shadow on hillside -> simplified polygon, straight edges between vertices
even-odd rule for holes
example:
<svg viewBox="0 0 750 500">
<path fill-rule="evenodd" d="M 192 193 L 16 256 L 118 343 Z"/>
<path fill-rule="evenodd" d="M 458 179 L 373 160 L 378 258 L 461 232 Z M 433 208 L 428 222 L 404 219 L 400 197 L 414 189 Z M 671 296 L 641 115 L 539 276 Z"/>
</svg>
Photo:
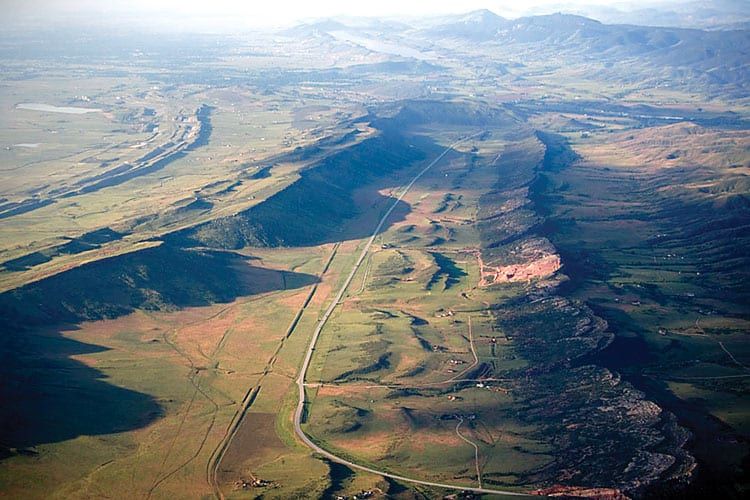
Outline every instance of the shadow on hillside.
<svg viewBox="0 0 750 500">
<path fill-rule="evenodd" d="M 160 310 L 228 302 L 240 297 L 286 288 L 298 288 L 315 282 L 315 276 L 262 269 L 250 265 L 246 258 L 230 252 L 184 249 L 190 245 L 197 248 L 236 249 L 246 246 L 310 246 L 345 239 L 357 239 L 370 236 L 379 217 L 367 217 L 367 210 L 386 210 L 394 200 L 379 193 L 381 189 L 393 187 L 395 177 L 401 183 L 410 168 L 414 170 L 445 149 L 424 135 L 406 135 L 410 127 L 422 124 L 484 125 L 506 120 L 502 112 L 431 101 L 411 103 L 394 117 L 375 120 L 373 124 L 381 133 L 328 156 L 313 168 L 303 169 L 297 181 L 249 210 L 168 235 L 163 246 L 95 262 L 0 295 L 0 362 L 0 445 L 8 453 L 10 448 L 26 448 L 85 435 L 99 435 L 139 428 L 162 416 L 162 408 L 151 396 L 108 384 L 103 373 L 72 358 L 77 355 L 100 352 L 104 348 L 64 338 L 58 325 L 123 316 L 137 309 Z M 399 201 L 382 230 L 405 218 L 411 206 Z M 364 188 L 370 196 L 354 196 Z"/>
<path fill-rule="evenodd" d="M 361 207 L 352 195 L 359 190 L 368 190 L 375 205 L 386 207 L 393 203 L 392 198 L 380 194 L 381 189 L 394 188 L 394 181 L 406 183 L 405 172 L 414 171 L 427 160 L 438 157 L 446 148 L 420 131 L 420 127 L 440 125 L 464 127 L 507 127 L 514 123 L 503 109 L 431 100 L 398 103 L 400 108 L 392 117 L 387 109 L 382 118 L 372 117 L 371 125 L 380 133 L 333 153 L 301 171 L 299 179 L 261 203 L 235 215 L 216 219 L 194 227 L 172 233 L 164 239 L 185 248 L 191 246 L 230 249 L 238 249 L 247 246 L 270 247 L 298 247 L 313 246 L 348 239 L 359 239 L 369 237 L 374 227 L 355 222 L 371 207 Z M 410 208 L 407 203 L 399 202 L 383 231 L 396 222 L 403 220 Z M 289 161 L 298 161 L 304 150 L 292 154 Z M 306 151 L 322 152 L 316 145 Z"/>
<path fill-rule="evenodd" d="M 164 245 L 159 247 L 92 263 L 0 295 L 0 317 L 4 318 L 0 337 L 0 459 L 9 456 L 13 447 L 20 453 L 34 453 L 30 448 L 41 444 L 58 442 L 84 435 L 102 435 L 140 428 L 160 417 L 163 412 L 158 402 L 150 395 L 115 386 L 107 382 L 103 373 L 74 359 L 78 355 L 104 352 L 106 348 L 66 338 L 60 325 L 71 325 L 82 321 L 120 317 L 137 309 L 165 310 L 232 301 L 239 297 L 288 288 L 299 288 L 313 283 L 318 279 L 311 275 L 264 269 L 250 265 L 249 259 L 232 253 L 188 251 Z"/>
<path fill-rule="evenodd" d="M 165 240 L 183 247 L 194 246 L 227 249 L 238 249 L 246 246 L 269 247 L 295 247 L 314 246 L 349 239 L 361 239 L 371 235 L 375 225 L 359 224 L 355 222 L 374 206 L 389 207 L 393 202 L 393 198 L 380 194 L 380 190 L 393 187 L 394 175 L 400 175 L 405 169 L 418 166 L 421 161 L 439 154 L 443 149 L 428 138 L 417 136 L 406 136 L 400 131 L 390 128 L 381 130 L 381 134 L 338 152 L 325 159 L 314 168 L 303 170 L 298 180 L 261 203 L 239 214 L 214 220 L 190 229 L 179 231 L 168 235 Z M 411 208 L 407 203 L 399 202 L 383 230 L 404 218 Z M 368 190 L 371 206 L 361 206 L 352 194 L 359 190 Z"/>
<path fill-rule="evenodd" d="M 106 348 L 80 342 L 62 337 L 57 331 L 46 334 L 21 334 L 3 344 L 0 395 L 0 459 L 12 455 L 12 447 L 20 454 L 36 454 L 32 447 L 42 444 L 58 442 L 84 435 L 94 436 L 132 430 L 146 425 L 162 415 L 161 406 L 149 395 L 115 386 L 107 382 L 105 374 L 73 359 L 73 356 L 103 352 Z"/>
</svg>

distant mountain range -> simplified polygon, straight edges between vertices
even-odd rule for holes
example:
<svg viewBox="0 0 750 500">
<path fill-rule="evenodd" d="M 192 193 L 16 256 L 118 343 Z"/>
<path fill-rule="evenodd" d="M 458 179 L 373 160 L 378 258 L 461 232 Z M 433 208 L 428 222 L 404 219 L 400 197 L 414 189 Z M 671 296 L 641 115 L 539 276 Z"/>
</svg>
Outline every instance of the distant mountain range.
<svg viewBox="0 0 750 500">
<path fill-rule="evenodd" d="M 746 0 L 722 0 L 700 1 L 688 0 L 684 2 L 659 3 L 653 2 L 632 2 L 628 8 L 606 6 L 588 5 L 572 10 L 566 10 L 563 4 L 557 6 L 560 11 L 584 15 L 607 23 L 618 24 L 633 24 L 653 26 L 717 29 L 737 28 L 750 22 L 750 3 Z"/>
<path fill-rule="evenodd" d="M 499 5 L 497 13 L 508 18 L 525 17 L 561 13 L 579 15 L 597 20 L 609 24 L 628 24 L 652 26 L 709 29 L 732 29 L 750 23 L 750 3 L 746 0 L 686 0 L 681 2 L 673 0 L 623 0 L 607 5 L 584 1 L 568 0 L 541 6 L 524 7 Z"/>
<path fill-rule="evenodd" d="M 465 14 L 435 18 L 416 27 L 379 21 L 373 24 L 361 19 L 357 24 L 326 20 L 293 28 L 285 33 L 296 35 L 347 31 L 356 32 L 378 38 L 385 34 L 405 40 L 419 40 L 422 45 L 436 43 L 443 46 L 470 46 L 475 53 L 484 46 L 488 57 L 506 59 L 510 53 L 526 60 L 558 60 L 562 58 L 572 63 L 597 62 L 609 67 L 625 64 L 621 71 L 630 78 L 639 78 L 645 67 L 648 78 L 673 82 L 688 81 L 698 84 L 731 85 L 744 89 L 750 80 L 750 29 L 707 30 L 667 27 L 641 26 L 626 24 L 606 24 L 583 16 L 567 14 L 554 14 L 507 19 L 487 10 L 479 10 Z"/>
<path fill-rule="evenodd" d="M 712 31 L 692 29 L 610 24 L 606 24 L 581 16 L 566 14 L 557 14 L 537 16 L 508 20 L 486 10 L 481 10 L 446 20 L 442 23 L 420 30 L 420 36 L 432 39 L 450 39 L 475 43 L 495 44 L 507 47 L 515 46 L 526 51 L 572 56 L 595 57 L 607 62 L 615 63 L 626 58 L 640 58 L 657 66 L 679 68 L 684 76 L 700 71 L 714 83 L 746 84 L 750 79 L 750 30 Z"/>
</svg>

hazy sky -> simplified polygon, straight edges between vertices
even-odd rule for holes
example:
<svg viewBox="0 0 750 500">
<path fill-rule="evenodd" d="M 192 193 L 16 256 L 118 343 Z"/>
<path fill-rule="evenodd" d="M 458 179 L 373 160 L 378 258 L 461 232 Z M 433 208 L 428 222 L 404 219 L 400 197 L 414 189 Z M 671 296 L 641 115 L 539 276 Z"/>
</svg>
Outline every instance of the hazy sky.
<svg viewBox="0 0 750 500">
<path fill-rule="evenodd" d="M 463 12 L 483 8 L 487 8 L 501 15 L 513 17 L 546 8 L 560 11 L 562 6 L 574 7 L 584 5 L 607 5 L 625 9 L 642 4 L 667 3 L 674 0 L 567 0 L 462 0 L 458 1 L 430 0 L 254 0 L 237 1 L 233 0 L 0 0 L 3 16 L 41 22 L 54 21 L 65 22 L 75 18 L 94 18 L 104 22 L 116 19 L 136 20 L 140 17 L 146 23 L 160 22 L 166 24 L 173 22 L 212 25 L 218 25 L 224 22 L 237 26 L 286 25 L 305 19 L 333 16 L 379 16 L 398 17 L 434 15 Z"/>
</svg>

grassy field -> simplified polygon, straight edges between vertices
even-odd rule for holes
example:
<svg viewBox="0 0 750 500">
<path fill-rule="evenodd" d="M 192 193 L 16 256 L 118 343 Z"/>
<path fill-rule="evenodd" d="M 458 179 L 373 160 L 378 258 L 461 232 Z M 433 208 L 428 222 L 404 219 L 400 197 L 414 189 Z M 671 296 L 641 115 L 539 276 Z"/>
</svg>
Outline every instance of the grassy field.
<svg viewBox="0 0 750 500">
<path fill-rule="evenodd" d="M 33 360 L 35 371 L 26 370 L 25 383 L 46 396 L 27 392 L 12 411 L 26 422 L 27 439 L 18 433 L 2 469 L 2 490 L 40 497 L 50 492 L 68 497 L 136 495 L 159 497 L 210 492 L 205 470 L 211 455 L 223 439 L 248 388 L 256 392 L 252 407 L 220 463 L 217 476 L 223 490 L 234 495 L 248 495 L 236 482 L 258 477 L 274 482 L 268 493 L 283 498 L 295 492 L 323 491 L 344 487 L 333 480 L 335 466 L 310 457 L 291 435 L 292 382 L 315 317 L 325 306 L 360 242 L 355 238 L 340 245 L 291 337 L 286 338 L 289 326 L 311 291 L 311 277 L 320 274 L 333 249 L 332 244 L 284 249 L 249 248 L 238 253 L 214 254 L 178 248 L 170 244 L 84 265 L 4 294 L 4 310 L 13 321 L 40 324 L 21 341 L 6 339 L 4 350 L 16 353 L 22 344 L 25 357 L 15 357 L 19 367 L 27 358 Z M 357 237 L 361 226 L 374 222 L 388 199 L 388 183 L 395 188 L 408 174 L 394 169 L 394 178 L 352 194 L 359 215 L 344 226 L 343 238 Z M 377 478 L 356 475 L 343 480 L 347 488 L 398 488 Z M 49 305 L 51 293 L 60 293 L 62 307 L 36 311 L 29 297 L 46 295 Z M 72 374 L 60 389 L 48 371 L 55 366 Z M 71 302 L 70 287 L 85 281 L 88 286 Z M 171 261 L 170 270 L 159 269 L 158 262 Z M 123 288 L 105 289 L 119 278 Z M 55 322 L 62 319 L 72 324 L 61 329 Z M 189 266 L 197 266 L 201 273 L 189 272 Z M 74 408 L 77 418 L 64 416 Z M 15 364 L 6 368 L 15 377 Z M 47 352 L 41 360 L 35 359 L 42 350 Z M 175 290 L 190 291 L 185 297 Z M 47 404 L 45 413 L 37 405 Z"/>
<path fill-rule="evenodd" d="M 484 302 L 494 300 L 493 293 L 479 288 L 479 267 L 475 252 L 481 241 L 475 224 L 479 199 L 497 182 L 498 172 L 493 161 L 504 145 L 501 137 L 467 145 L 461 156 L 448 157 L 425 176 L 406 198 L 412 212 L 377 239 L 378 245 L 350 289 L 349 296 L 325 328 L 313 359 L 308 382 L 318 386 L 314 389 L 307 430 L 320 442 L 343 454 L 394 472 L 439 481 L 476 486 L 473 448 L 462 439 L 462 435 L 480 446 L 480 467 L 486 482 L 513 486 L 525 483 L 520 477 L 548 463 L 545 444 L 528 437 L 530 429 L 511 416 L 515 400 L 501 382 L 488 382 L 477 388 L 475 382 L 456 382 L 465 378 L 474 378 L 488 365 L 497 375 L 523 366 L 523 362 L 512 355 Z M 462 420 L 463 434 L 455 431 Z"/>
<path fill-rule="evenodd" d="M 20 82 L 2 94 L 4 128 L 0 143 L 6 145 L 0 157 L 1 207 L 16 210 L 13 204 L 28 203 L 37 207 L 3 219 L 0 241 L 0 289 L 6 290 L 91 261 L 141 248 L 147 240 L 223 216 L 234 214 L 261 202 L 295 182 L 301 170 L 340 147 L 336 140 L 361 127 L 362 135 L 350 139 L 353 143 L 368 135 L 365 125 L 353 124 L 362 111 L 355 106 L 324 107 L 288 96 L 263 96 L 241 89 L 213 89 L 209 86 L 162 88 L 137 78 L 128 80 L 96 78 L 77 88 L 60 85 L 61 78 L 48 77 L 29 85 Z M 126 181 L 100 188 L 86 189 L 97 179 L 137 165 L 175 145 L 191 128 L 196 129 L 195 113 L 203 106 L 210 106 L 200 134 L 188 153 L 178 151 Z M 72 114 L 17 109 L 16 104 L 25 102 L 74 105 L 102 110 L 94 113 Z M 84 246 L 71 251 L 71 245 L 87 234 L 101 230 L 116 231 L 120 236 L 97 246 Z M 296 149 L 321 141 L 329 143 L 304 161 L 284 156 Z M 25 175 L 17 175 L 18 168 L 24 168 Z M 312 112 L 316 121 L 305 120 Z"/>
<path fill-rule="evenodd" d="M 86 323 L 62 333 L 59 341 L 65 345 L 98 346 L 94 349 L 79 348 L 78 353 L 62 348 L 59 355 L 81 375 L 80 379 L 71 377 L 66 388 L 56 389 L 52 379 L 29 380 L 37 390 L 55 391 L 60 401 L 32 418 L 40 419 L 32 428 L 43 427 L 65 439 L 55 443 L 28 447 L 38 459 L 31 461 L 22 453 L 8 460 L 3 467 L 4 491 L 23 491 L 33 496 L 55 490 L 64 495 L 84 496 L 88 494 L 120 496 L 124 487 L 139 497 L 150 491 L 157 497 L 176 493 L 184 495 L 208 490 L 203 471 L 209 455 L 223 435 L 231 417 L 246 388 L 256 385 L 260 370 L 272 356 L 295 312 L 293 304 L 306 294 L 308 286 L 294 285 L 290 291 L 268 292 L 213 306 L 195 307 L 173 312 L 153 312 L 137 311 L 116 319 Z M 100 435 L 75 437 L 79 433 L 91 434 L 90 423 L 102 421 Z M 67 412 L 72 405 L 81 416 L 74 419 Z M 307 254 L 309 267 L 315 267 L 315 258 Z M 65 457 L 66 469 L 61 470 L 59 457 Z M 92 384 L 103 386 L 98 396 Z M 83 400 L 91 400 L 95 405 L 83 405 Z M 48 346 L 50 341 L 41 338 L 42 345 Z M 49 335 L 58 339 L 59 331 Z"/>
<path fill-rule="evenodd" d="M 291 34 L 255 39 L 169 39 L 117 61 L 98 54 L 67 60 L 5 61 L 0 100 L 0 346 L 3 406 L 0 410 L 0 496 L 31 498 L 209 498 L 219 490 L 228 498 L 326 498 L 368 491 L 385 498 L 435 498 L 451 493 L 356 471 L 313 455 L 294 436 L 295 379 L 315 326 L 342 285 L 373 229 L 405 184 L 456 139 L 485 130 L 449 153 L 416 183 L 389 219 L 319 339 L 307 378 L 310 403 L 304 429 L 318 444 L 357 463 L 420 479 L 531 492 L 546 485 L 595 486 L 639 495 L 654 481 L 679 490 L 696 468 L 701 487 L 732 497 L 747 464 L 747 247 L 748 137 L 741 125 L 746 98 L 732 99 L 691 83 L 672 88 L 640 81 L 637 64 L 627 61 L 628 82 L 613 77 L 618 69 L 590 62 L 569 66 L 525 48 L 497 66 L 495 47 L 478 44 L 435 45 L 433 63 L 401 60 L 320 34 Z M 694 103 L 704 106 L 693 123 L 675 123 L 659 115 L 696 113 Z"/>
<path fill-rule="evenodd" d="M 78 325 L 64 330 L 39 324 L 40 346 L 55 341 L 63 343 L 49 363 L 67 364 L 77 376 L 69 391 L 55 393 L 60 402 L 31 428 L 52 431 L 55 438 L 33 436 L 13 448 L 2 469 L 3 490 L 40 494 L 51 489 L 64 496 L 129 494 L 137 496 L 210 495 L 214 483 L 225 494 L 236 498 L 347 494 L 368 489 L 398 496 L 418 491 L 312 457 L 294 438 L 291 419 L 297 370 L 315 324 L 350 269 L 366 235 L 399 190 L 442 146 L 478 129 L 449 107 L 443 124 L 433 125 L 435 110 L 420 103 L 391 119 L 402 128 L 407 122 L 416 135 L 370 139 L 332 156 L 320 168 L 337 169 L 338 177 L 304 173 L 293 189 L 267 201 L 270 207 L 299 192 L 320 220 L 301 233 L 294 223 L 272 226 L 274 210 L 253 210 L 182 233 L 156 248 L 118 257 L 105 268 L 114 276 L 99 276 L 99 261 L 21 288 L 5 297 L 4 307 L 16 318 L 45 318 L 29 307 L 33 297 L 86 280 L 89 291 L 60 309 L 44 309 L 51 325 L 60 317 Z M 450 153 L 417 182 L 374 245 L 341 304 L 321 335 L 308 376 L 311 403 L 304 429 L 323 446 L 355 461 L 409 476 L 467 486 L 483 485 L 525 490 L 553 482 L 579 484 L 600 471 L 574 459 L 583 444 L 561 447 L 560 442 L 581 432 L 615 447 L 639 427 L 628 412 L 646 405 L 621 385 L 609 386 L 607 372 L 586 368 L 566 374 L 564 362 L 589 351 L 605 338 L 598 324 L 589 318 L 589 309 L 544 294 L 557 269 L 534 268 L 524 281 L 485 283 L 486 266 L 523 261 L 555 250 L 531 231 L 538 223 L 527 198 L 544 150 L 529 128 L 520 131 L 507 116 L 484 111 L 488 133 Z M 621 403 L 613 409 L 627 423 L 620 434 L 602 435 L 602 421 L 586 424 L 590 392 Z M 94 408 L 81 403 L 91 397 L 115 418 L 91 433 Z M 54 392 L 47 365 L 41 364 L 32 385 Z M 77 427 L 66 428 L 58 416 L 69 409 L 62 399 L 78 407 Z M 328 208 L 323 197 L 334 178 L 342 208 Z M 365 186 L 352 182 L 374 156 L 381 159 L 380 169 L 368 171 Z M 96 278 L 110 284 L 116 274 L 125 286 L 96 293 Z M 617 471 L 631 455 L 613 455 L 611 465 Z M 40 416 L 32 400 L 18 411 Z M 121 404 L 139 408 L 121 420 Z M 525 296 L 541 292 L 543 301 L 527 304 Z M 569 394 L 562 406 L 550 386 Z M 184 247 L 191 242 L 217 247 L 213 250 Z M 256 479 L 266 482 L 263 488 L 245 486 Z M 154 264 L 170 260 L 172 273 Z M 261 240 L 273 247 L 245 246 Z M 174 294 L 176 289 L 193 290 L 192 295 Z M 561 461 L 575 463 L 561 473 Z M 553 321 L 560 330 L 543 331 Z M 333 219 L 342 224 L 332 232 Z"/>
</svg>

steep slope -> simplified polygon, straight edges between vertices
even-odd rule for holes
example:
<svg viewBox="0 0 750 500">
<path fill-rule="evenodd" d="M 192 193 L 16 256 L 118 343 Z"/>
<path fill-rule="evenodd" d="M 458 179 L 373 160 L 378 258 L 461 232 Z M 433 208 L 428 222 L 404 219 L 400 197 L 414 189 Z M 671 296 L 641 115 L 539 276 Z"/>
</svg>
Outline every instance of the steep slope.
<svg viewBox="0 0 750 500">
<path fill-rule="evenodd" d="M 690 475 L 695 460 L 682 448 L 690 434 L 678 425 L 673 415 L 660 407 L 615 372 L 590 364 L 589 357 L 609 345 L 614 337 L 607 323 L 582 302 L 563 297 L 560 286 L 569 278 L 562 274 L 572 272 L 563 258 L 563 266 L 541 267 L 521 279 L 502 273 L 485 286 L 523 286 L 521 294 L 493 305 L 493 314 L 499 330 L 513 340 L 514 350 L 521 358 L 529 361 L 529 367 L 511 374 L 512 392 L 517 397 L 518 413 L 523 422 L 539 429 L 535 437 L 553 444 L 553 462 L 530 473 L 525 480 L 538 484 L 612 488 L 639 497 L 651 484 L 683 483 Z M 482 239 L 481 253 L 483 264 L 513 267 L 557 255 L 557 250 L 544 236 L 545 220 L 544 209 L 535 202 L 536 191 L 545 184 L 540 176 L 555 163 L 559 168 L 575 160 L 575 155 L 549 141 L 543 143 L 532 136 L 507 148 L 498 161 L 501 177 L 494 189 L 480 200 L 479 228 Z"/>
<path fill-rule="evenodd" d="M 345 225 L 360 212 L 352 196 L 355 190 L 364 187 L 373 190 L 383 178 L 408 168 L 441 149 L 431 141 L 416 135 L 407 135 L 410 129 L 421 124 L 437 121 L 452 125 L 485 125 L 507 119 L 504 115 L 496 110 L 492 112 L 480 105 L 469 105 L 425 100 L 398 104 L 391 110 L 383 113 L 394 113 L 392 117 L 373 118 L 372 125 L 380 131 L 379 135 L 341 152 L 306 170 L 294 184 L 261 204 L 237 215 L 223 218 L 168 236 L 166 241 L 177 241 L 187 245 L 235 249 L 247 246 L 310 246 L 347 237 L 364 237 L 365 233 L 345 233 Z M 394 215 L 403 214 L 409 207 L 403 206 Z"/>
</svg>

